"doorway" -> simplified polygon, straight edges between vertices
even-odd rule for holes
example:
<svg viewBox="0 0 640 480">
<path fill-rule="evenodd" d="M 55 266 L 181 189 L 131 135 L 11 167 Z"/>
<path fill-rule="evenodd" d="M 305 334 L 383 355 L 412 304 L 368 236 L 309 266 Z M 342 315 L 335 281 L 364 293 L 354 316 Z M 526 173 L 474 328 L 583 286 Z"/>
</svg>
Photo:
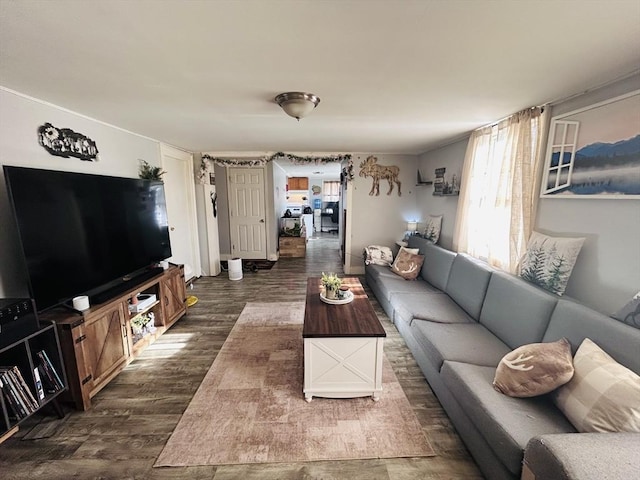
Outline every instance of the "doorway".
<svg viewBox="0 0 640 480">
<path fill-rule="evenodd" d="M 166 172 L 162 177 L 164 184 L 167 207 L 167 214 L 169 222 L 169 233 L 172 251 L 172 256 L 169 260 L 174 263 L 185 265 L 185 281 L 196 275 L 200 275 L 200 263 L 198 239 L 196 235 L 197 229 L 195 202 L 195 191 L 192 154 L 166 145 L 161 144 L 161 159 L 162 169 Z"/>
</svg>

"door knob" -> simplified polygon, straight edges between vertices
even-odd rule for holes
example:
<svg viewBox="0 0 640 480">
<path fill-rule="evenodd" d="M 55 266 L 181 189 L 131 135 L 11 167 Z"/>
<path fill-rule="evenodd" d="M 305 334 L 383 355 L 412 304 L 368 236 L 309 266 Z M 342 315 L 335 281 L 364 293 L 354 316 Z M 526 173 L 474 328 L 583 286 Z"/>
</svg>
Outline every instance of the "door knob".
<svg viewBox="0 0 640 480">
<path fill-rule="evenodd" d="M 176 229 L 174 227 L 170 227 L 170 231 L 174 231 Z"/>
<path fill-rule="evenodd" d="M 264 219 L 260 219 L 260 223 L 264 223 Z"/>
</svg>

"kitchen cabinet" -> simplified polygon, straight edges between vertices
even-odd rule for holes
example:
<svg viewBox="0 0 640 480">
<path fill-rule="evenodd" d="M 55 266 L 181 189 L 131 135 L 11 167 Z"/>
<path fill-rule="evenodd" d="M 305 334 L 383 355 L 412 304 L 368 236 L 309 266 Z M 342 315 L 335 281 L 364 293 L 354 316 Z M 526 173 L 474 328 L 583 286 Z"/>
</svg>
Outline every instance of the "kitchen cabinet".
<svg viewBox="0 0 640 480">
<path fill-rule="evenodd" d="M 292 191 L 303 190 L 309 190 L 309 184 L 308 177 L 288 177 L 288 190 Z"/>
</svg>

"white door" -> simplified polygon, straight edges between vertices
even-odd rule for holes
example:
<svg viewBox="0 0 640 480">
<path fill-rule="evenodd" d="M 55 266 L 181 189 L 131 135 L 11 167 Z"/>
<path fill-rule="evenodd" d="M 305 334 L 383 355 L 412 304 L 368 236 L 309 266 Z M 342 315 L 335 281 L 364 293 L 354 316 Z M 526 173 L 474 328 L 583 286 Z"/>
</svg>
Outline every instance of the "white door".
<svg viewBox="0 0 640 480">
<path fill-rule="evenodd" d="M 228 168 L 228 194 L 231 252 L 232 258 L 255 259 L 266 259 L 266 240 L 264 174 L 264 168 Z"/>
<path fill-rule="evenodd" d="M 161 144 L 161 151 L 162 169 L 166 172 L 163 176 L 167 206 L 167 212 L 169 223 L 169 232 L 172 250 L 171 262 L 185 265 L 185 280 L 191 279 L 195 273 L 201 271 L 197 233 L 197 225 L 195 205 L 195 191 L 192 156 L 190 153 L 165 145 Z"/>
</svg>

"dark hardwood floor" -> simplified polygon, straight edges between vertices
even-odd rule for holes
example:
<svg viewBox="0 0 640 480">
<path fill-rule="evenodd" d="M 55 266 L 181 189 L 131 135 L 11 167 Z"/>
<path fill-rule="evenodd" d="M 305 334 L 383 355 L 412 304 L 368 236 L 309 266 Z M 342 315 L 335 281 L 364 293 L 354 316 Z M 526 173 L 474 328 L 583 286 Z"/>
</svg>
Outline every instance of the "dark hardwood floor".
<svg viewBox="0 0 640 480">
<path fill-rule="evenodd" d="M 280 259 L 272 269 L 245 273 L 241 281 L 229 281 L 226 271 L 217 277 L 207 277 L 196 280 L 188 294 L 197 296 L 199 300 L 183 318 L 133 362 L 93 399 L 93 408 L 86 412 L 77 412 L 65 407 L 65 419 L 39 415 L 21 428 L 19 432 L 0 446 L 0 479 L 120 479 L 259 480 L 340 479 L 358 480 L 461 479 L 483 479 L 425 380 L 407 347 L 371 293 L 366 291 L 386 331 L 385 352 L 417 416 L 437 453 L 435 457 L 374 460 L 177 468 L 152 468 L 155 461 L 223 344 L 246 302 L 305 301 L 306 277 L 332 271 L 342 274 L 336 235 L 324 234 L 309 241 L 306 259 Z"/>
</svg>

